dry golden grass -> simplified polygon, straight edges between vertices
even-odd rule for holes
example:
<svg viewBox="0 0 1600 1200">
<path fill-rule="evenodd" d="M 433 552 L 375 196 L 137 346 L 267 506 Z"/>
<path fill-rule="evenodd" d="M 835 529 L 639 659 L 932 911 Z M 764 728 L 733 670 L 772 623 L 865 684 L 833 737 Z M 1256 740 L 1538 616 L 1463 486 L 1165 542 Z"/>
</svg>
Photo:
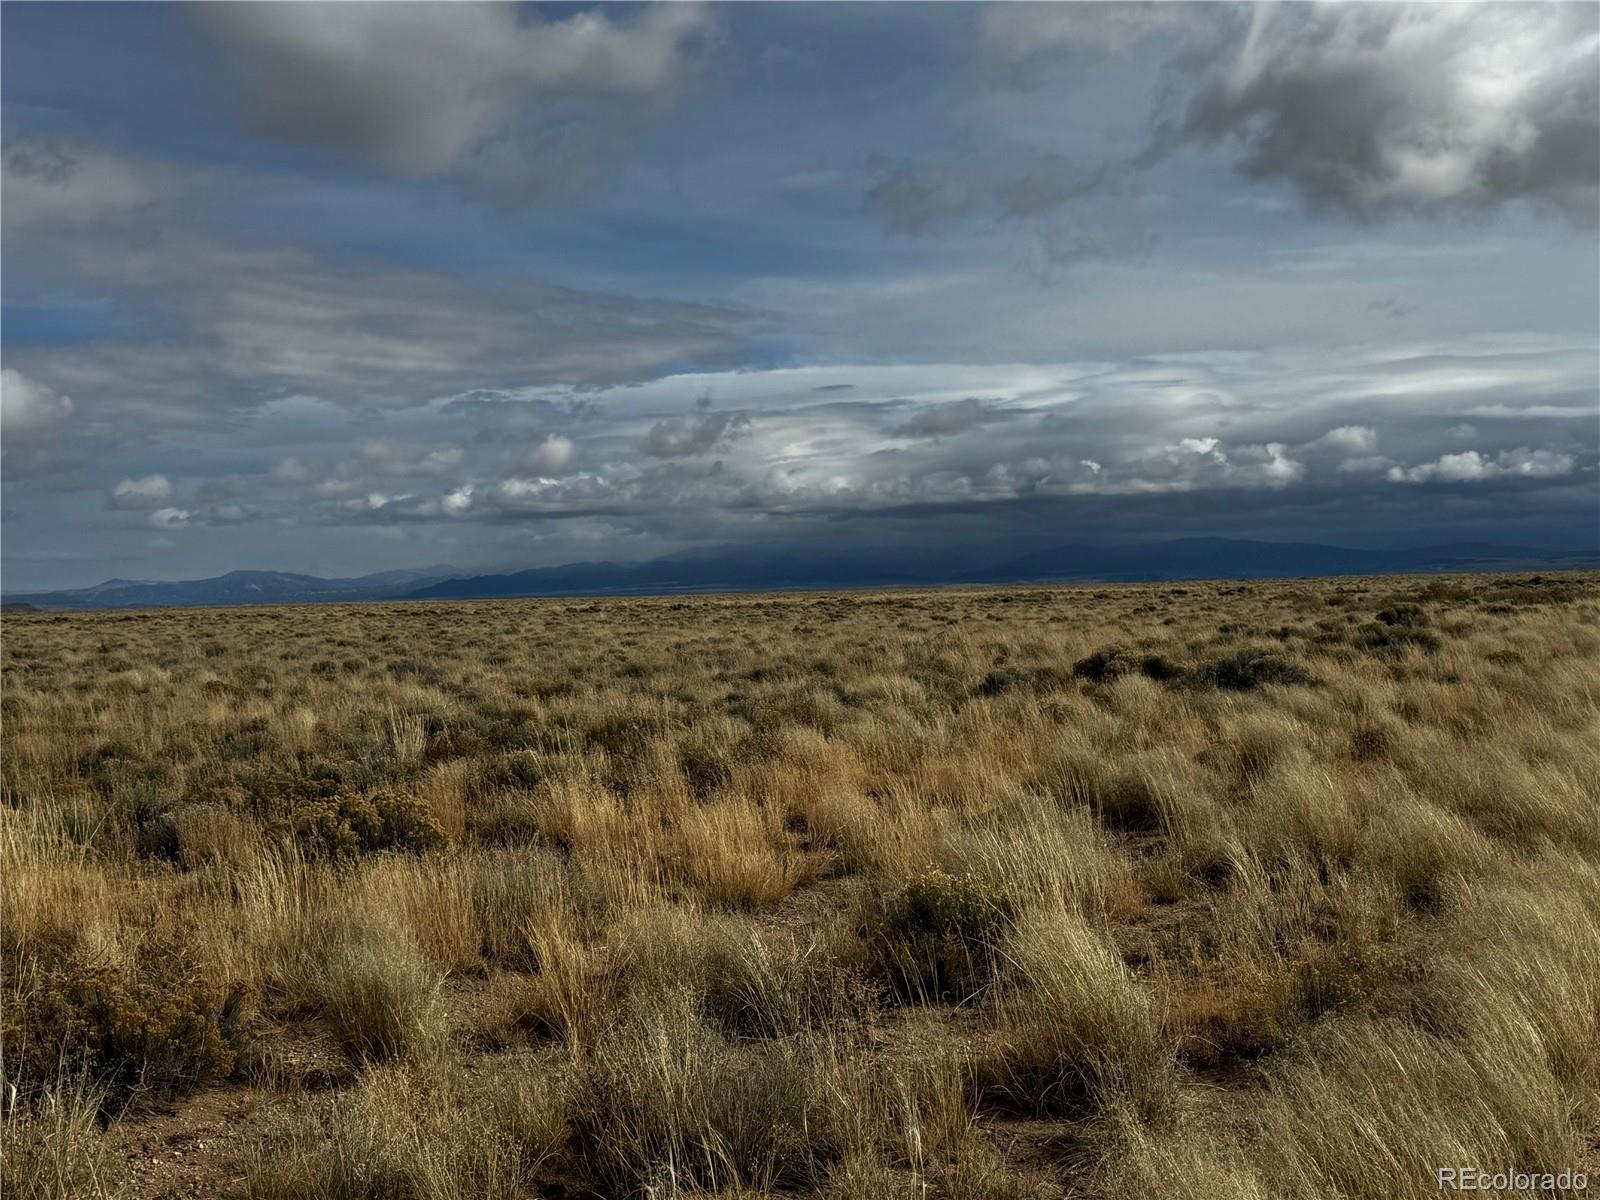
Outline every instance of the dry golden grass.
<svg viewBox="0 0 1600 1200">
<path fill-rule="evenodd" d="M 5 1195 L 160 1195 L 125 1150 L 149 1121 L 178 1122 L 207 1096 L 250 1096 L 252 1114 L 197 1187 L 264 1200 L 555 1195 L 1027 1198 L 1208 1196 L 1378 1199 L 1434 1194 L 1436 1165 L 1539 1172 L 1600 1164 L 1600 578 L 1569 574 L 824 595 L 6 615 L 0 823 Z"/>
</svg>

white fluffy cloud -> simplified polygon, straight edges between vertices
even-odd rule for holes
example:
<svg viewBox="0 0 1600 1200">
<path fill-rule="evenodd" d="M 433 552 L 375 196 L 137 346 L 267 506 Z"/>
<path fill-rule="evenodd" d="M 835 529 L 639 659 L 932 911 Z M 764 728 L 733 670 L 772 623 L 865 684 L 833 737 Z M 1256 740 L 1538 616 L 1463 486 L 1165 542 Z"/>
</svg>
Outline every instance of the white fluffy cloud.
<svg viewBox="0 0 1600 1200">
<path fill-rule="evenodd" d="M 1128 465 L 1120 477 L 1101 478 L 1102 468 L 1096 467 L 1092 484 L 1074 490 L 1149 492 L 1186 491 L 1201 488 L 1284 488 L 1304 478 L 1306 465 L 1290 455 L 1284 442 L 1225 444 L 1218 436 L 1185 437 Z"/>
<path fill-rule="evenodd" d="M 163 508 L 172 496 L 171 483 L 165 475 L 158 473 L 136 478 L 122 480 L 112 489 L 111 502 L 113 507 L 121 509 L 177 511 Z"/>
<path fill-rule="evenodd" d="M 71 399 L 9 367 L 0 371 L 0 431 L 6 439 L 40 433 L 71 417 L 73 406 Z"/>
<path fill-rule="evenodd" d="M 1311 444 L 1315 446 L 1350 455 L 1369 455 L 1377 448 L 1377 432 L 1369 426 L 1357 425 L 1345 425 L 1330 430 Z"/>
<path fill-rule="evenodd" d="M 559 434 L 552 433 L 530 450 L 526 457 L 527 464 L 544 474 L 561 474 L 572 464 L 575 453 L 575 446 L 571 439 Z"/>
<path fill-rule="evenodd" d="M 1553 478 L 1571 474 L 1575 467 L 1573 455 L 1546 450 L 1521 447 L 1492 457 L 1475 450 L 1442 455 L 1434 461 L 1407 468 L 1397 466 L 1389 469 L 1387 476 L 1392 482 L 1415 483 L 1440 482 L 1477 482 L 1508 477 Z"/>
<path fill-rule="evenodd" d="M 1271 442 L 1261 447 L 1262 455 L 1254 466 L 1255 473 L 1267 487 L 1284 487 L 1299 481 L 1305 474 L 1305 465 L 1287 454 L 1285 446 L 1281 443 Z"/>
<path fill-rule="evenodd" d="M 487 496 L 492 505 L 503 510 L 555 515 L 594 508 L 627 508 L 638 502 L 642 494 L 629 476 L 636 473 L 624 470 L 621 477 L 601 473 L 583 472 L 561 479 L 542 477 L 511 477 L 497 481 Z"/>
<path fill-rule="evenodd" d="M 149 513 L 147 519 L 148 524 L 155 528 L 165 530 L 182 528 L 188 525 L 193 514 L 187 510 L 168 506 L 159 508 Z"/>
</svg>

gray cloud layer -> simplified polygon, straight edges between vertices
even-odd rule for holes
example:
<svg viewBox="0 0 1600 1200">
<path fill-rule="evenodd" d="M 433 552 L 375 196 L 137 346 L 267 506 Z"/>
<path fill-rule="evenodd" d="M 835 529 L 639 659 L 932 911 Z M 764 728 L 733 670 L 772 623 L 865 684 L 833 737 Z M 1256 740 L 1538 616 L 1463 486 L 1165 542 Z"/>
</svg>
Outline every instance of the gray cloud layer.
<svg viewBox="0 0 1600 1200">
<path fill-rule="evenodd" d="M 331 261 L 305 249 L 287 246 L 239 247 L 200 231 L 179 200 L 199 186 L 171 172 L 151 172 L 104 153 L 54 144 L 13 143 L 4 159 L 5 229 L 8 237 L 27 239 L 19 262 L 52 286 L 76 286 L 135 305 L 162 329 L 161 337 L 96 340 L 64 354 L 49 347 L 24 349 L 11 357 L 36 385 L 78 399 L 81 418 L 130 425 L 204 424 L 286 392 L 307 392 L 355 404 L 404 405 L 470 387 L 603 383 L 647 377 L 671 363 L 717 355 L 730 346 L 740 314 L 730 308 L 585 291 L 536 281 L 473 283 L 439 272 L 367 262 Z M 31 412 L 41 406 L 31 395 L 16 403 Z M 32 165 L 45 158 L 57 166 L 43 173 Z"/>
<path fill-rule="evenodd" d="M 1507 484 L 1535 487 L 1593 484 L 1600 415 L 1574 402 L 1594 388 L 1593 347 L 1539 339 L 1489 339 L 1402 351 L 1154 357 L 1119 365 L 1082 363 L 982 368 L 953 366 L 813 368 L 674 377 L 604 393 L 605 415 L 574 415 L 533 396 L 490 405 L 434 404 L 407 417 L 408 437 L 365 441 L 335 460 L 311 447 L 201 492 L 157 476 L 123 481 L 114 500 L 120 508 L 176 510 L 201 523 L 233 522 L 244 512 L 302 524 L 489 523 L 601 519 L 624 531 L 654 527 L 665 515 L 725 522 L 940 510 L 1041 499 L 1267 494 L 1383 493 L 1396 487 Z M 709 411 L 698 401 L 709 387 L 739 397 L 739 411 Z M 946 398 L 979 377 L 992 386 L 989 400 Z M 1292 401 L 1280 389 L 1286 376 L 1299 381 Z"/>
<path fill-rule="evenodd" d="M 342 149 L 402 178 L 421 178 L 455 172 L 470 191 L 500 208 L 574 196 L 591 184 L 609 157 L 626 147 L 636 127 L 669 102 L 683 74 L 693 40 L 708 29 L 707 10 L 692 3 L 651 5 L 629 19 L 598 10 L 550 20 L 528 15 L 517 4 L 423 0 L 417 3 L 239 3 L 195 6 L 191 15 L 214 40 L 233 67 L 252 126 L 267 137 Z"/>
</svg>

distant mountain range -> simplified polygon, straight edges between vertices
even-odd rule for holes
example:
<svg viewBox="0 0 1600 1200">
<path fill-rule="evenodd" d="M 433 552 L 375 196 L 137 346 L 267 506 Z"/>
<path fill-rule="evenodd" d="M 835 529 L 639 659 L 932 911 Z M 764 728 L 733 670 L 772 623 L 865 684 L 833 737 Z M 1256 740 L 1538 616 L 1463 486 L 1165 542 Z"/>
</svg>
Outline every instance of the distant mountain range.
<svg viewBox="0 0 1600 1200">
<path fill-rule="evenodd" d="M 1086 581 L 1127 582 L 1217 578 L 1263 578 L 1446 571 L 1544 570 L 1600 567 L 1600 550 L 1552 551 L 1482 543 L 1462 543 L 1393 550 L 1364 550 L 1309 543 L 1276 543 L 1216 538 L 1192 538 L 1114 547 L 1067 544 L 991 560 L 971 550 L 932 557 L 924 547 L 853 550 L 732 545 L 715 551 L 686 552 L 637 563 L 587 562 L 498 574 L 471 574 L 445 565 L 338 579 L 271 571 L 236 571 L 215 578 L 171 583 L 114 579 L 86 589 L 5 595 L 4 604 L 61 610 L 177 606 L 651 594 L 888 586 Z"/>
<path fill-rule="evenodd" d="M 351 578 L 325 578 L 285 572 L 241 570 L 213 578 L 176 582 L 112 579 L 89 588 L 49 592 L 5 594 L 4 604 L 27 603 L 42 609 L 87 609 L 179 606 L 364 601 L 400 598 L 419 588 L 462 573 L 455 568 L 443 566 L 417 569 L 388 571 Z"/>
</svg>

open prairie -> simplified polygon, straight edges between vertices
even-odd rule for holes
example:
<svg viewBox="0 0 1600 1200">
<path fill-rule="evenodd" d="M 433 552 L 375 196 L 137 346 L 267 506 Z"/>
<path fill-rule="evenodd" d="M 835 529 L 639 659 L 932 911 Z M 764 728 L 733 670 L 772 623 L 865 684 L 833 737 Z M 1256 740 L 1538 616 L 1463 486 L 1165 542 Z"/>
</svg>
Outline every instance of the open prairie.
<svg viewBox="0 0 1600 1200">
<path fill-rule="evenodd" d="M 1433 1196 L 1441 1165 L 1537 1173 L 1600 1165 L 1600 576 L 1551 574 L 906 592 L 6 615 L 4 627 L 3 983 L 6 1197 L 219 1196 L 259 1200 L 599 1196 L 1044 1197 L 1393 1198 Z"/>
</svg>

